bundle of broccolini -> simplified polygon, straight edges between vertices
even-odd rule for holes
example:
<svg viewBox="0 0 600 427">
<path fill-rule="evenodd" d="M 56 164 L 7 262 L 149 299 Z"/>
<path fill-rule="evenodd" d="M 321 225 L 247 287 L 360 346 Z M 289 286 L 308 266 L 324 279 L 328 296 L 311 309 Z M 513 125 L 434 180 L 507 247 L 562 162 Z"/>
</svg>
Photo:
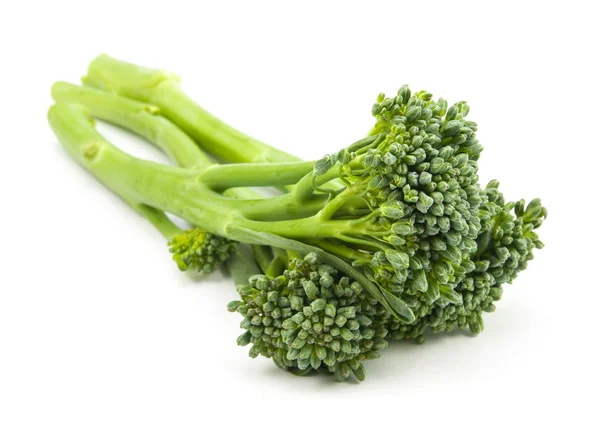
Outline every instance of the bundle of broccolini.
<svg viewBox="0 0 600 427">
<path fill-rule="evenodd" d="M 49 124 L 71 156 L 152 223 L 169 241 L 170 251 L 181 270 L 192 269 L 209 272 L 226 261 L 241 296 L 227 307 L 243 316 L 240 345 L 251 344 L 250 355 L 270 357 L 279 367 L 301 374 L 317 370 L 332 373 L 336 380 L 366 377 L 362 361 L 375 358 L 391 339 L 413 339 L 422 343 L 427 329 L 436 332 L 469 327 L 474 334 L 483 331 L 482 313 L 493 311 L 502 294 L 502 284 L 511 282 L 533 257 L 533 249 L 543 247 L 535 232 L 548 214 L 539 199 L 506 203 L 494 180 L 482 188 L 478 178 L 478 161 L 482 148 L 476 137 L 477 124 L 466 119 L 470 107 L 463 101 L 451 106 L 424 91 L 413 93 L 404 85 L 393 98 L 380 95 L 371 111 L 377 122 L 367 136 L 317 161 L 305 162 L 238 132 L 201 108 L 181 91 L 177 77 L 164 71 L 144 68 L 102 55 L 92 62 L 81 86 L 57 82 L 51 90 L 56 104 L 49 109 Z M 178 167 L 168 166 L 138 159 L 119 150 L 97 133 L 88 114 L 138 133 L 166 152 Z M 285 188 L 285 194 L 265 199 L 248 188 L 259 186 Z M 184 231 L 174 225 L 164 212 L 181 217 L 198 228 Z M 202 149 L 228 164 L 214 165 Z M 252 245 L 252 252 L 238 246 L 236 242 Z"/>
</svg>

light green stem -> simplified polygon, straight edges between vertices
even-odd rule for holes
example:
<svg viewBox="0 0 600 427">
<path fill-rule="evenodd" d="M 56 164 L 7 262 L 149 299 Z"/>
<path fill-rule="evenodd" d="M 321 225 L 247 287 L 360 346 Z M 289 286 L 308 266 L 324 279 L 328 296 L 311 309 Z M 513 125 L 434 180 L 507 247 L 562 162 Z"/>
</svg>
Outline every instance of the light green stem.
<svg viewBox="0 0 600 427">
<path fill-rule="evenodd" d="M 157 230 L 166 238 L 170 239 L 183 231 L 171 221 L 165 213 L 149 206 L 136 204 L 131 206 L 152 223 Z"/>
<path fill-rule="evenodd" d="M 204 200 L 212 195 L 209 190 L 202 190 L 202 186 L 196 184 L 193 178 L 197 176 L 197 172 L 179 169 L 138 159 L 124 152 L 111 144 L 96 131 L 92 121 L 81 106 L 73 104 L 57 103 L 49 109 L 48 118 L 52 128 L 71 157 L 95 176 L 104 184 L 131 204 L 144 204 L 163 211 L 167 211 L 198 224 L 205 223 L 211 227 L 206 230 L 223 236 L 223 229 L 228 219 L 222 212 L 216 215 L 210 211 L 210 202 L 196 208 L 195 200 Z"/>
<path fill-rule="evenodd" d="M 325 238 L 336 238 L 342 234 L 351 232 L 353 228 L 352 222 L 348 220 L 339 220 L 321 221 L 318 215 L 290 220 L 270 221 L 254 221 L 243 218 L 240 219 L 240 225 L 248 229 L 270 233 L 292 239 L 301 240 L 313 240 Z"/>
<path fill-rule="evenodd" d="M 361 260 L 366 262 L 370 262 L 371 256 L 367 254 L 348 247 L 343 245 L 338 242 L 332 242 L 328 240 L 320 240 L 312 243 L 328 252 L 342 258 L 349 260 Z"/>
<path fill-rule="evenodd" d="M 261 142 L 235 129 L 209 113 L 182 92 L 178 78 L 171 73 L 161 70 L 147 68 L 115 59 L 105 55 L 100 55 L 90 63 L 87 75 L 82 79 L 84 84 L 155 105 L 160 109 L 160 113 L 176 124 L 194 139 L 204 150 L 226 161 L 239 163 L 278 162 L 294 162 L 300 159 Z"/>
<path fill-rule="evenodd" d="M 296 204 L 292 193 L 277 198 L 253 200 L 239 200 L 222 197 L 202 183 L 202 171 L 185 170 L 138 159 L 122 151 L 103 138 L 95 129 L 91 120 L 81 106 L 73 104 L 57 103 L 49 110 L 49 122 L 62 143 L 73 158 L 92 173 L 109 188 L 131 203 L 144 204 L 176 215 L 212 233 L 227 236 L 227 227 L 233 223 L 251 230 L 268 232 L 287 237 L 310 238 L 333 237 L 338 232 L 346 232 L 351 224 L 347 221 L 331 221 L 328 225 L 314 216 L 295 220 L 273 221 L 259 221 L 245 218 L 245 214 L 272 216 L 277 212 L 276 217 L 283 215 L 293 218 L 297 217 L 299 211 L 311 204 Z M 254 240 L 246 243 L 259 243 Z"/>
<path fill-rule="evenodd" d="M 52 87 L 52 95 L 55 101 L 78 103 L 88 109 L 91 115 L 129 130 L 149 140 L 161 149 L 178 165 L 185 168 L 199 167 L 208 169 L 203 176 L 203 181 L 212 188 L 220 191 L 231 187 L 254 186 L 280 186 L 288 184 L 294 184 L 301 178 L 312 171 L 315 162 L 280 163 L 267 165 L 255 164 L 214 165 L 193 140 L 170 121 L 161 116 L 157 107 L 92 88 L 78 86 L 63 82 L 57 82 Z"/>
<path fill-rule="evenodd" d="M 275 165 L 214 165 L 196 144 L 182 130 L 165 118 L 155 114 L 153 106 L 91 88 L 77 86 L 60 82 L 54 85 L 52 89 L 53 96 L 57 101 L 81 104 L 94 116 L 122 127 L 149 139 L 162 149 L 180 166 L 186 168 L 205 169 L 203 180 L 220 189 L 241 185 L 275 185 L 279 182 L 286 183 L 293 183 L 312 170 L 312 162 Z M 289 195 L 286 200 L 275 198 L 271 200 L 264 200 L 260 203 L 249 203 L 245 205 L 248 218 L 273 220 L 290 218 L 295 216 L 304 217 L 316 214 L 326 201 L 325 197 L 316 197 L 301 203 Z M 231 188 L 226 195 L 240 199 L 262 199 L 259 194 L 248 188 Z"/>
<path fill-rule="evenodd" d="M 91 115 L 129 130 L 150 141 L 163 151 L 178 165 L 185 168 L 203 168 L 214 164 L 191 138 L 183 132 L 175 125 L 160 115 L 157 107 L 91 88 L 78 86 L 63 82 L 58 82 L 53 85 L 51 90 L 53 99 L 59 102 L 77 103 L 85 107 Z"/>
<path fill-rule="evenodd" d="M 294 184 L 304 176 L 311 173 L 315 162 L 298 162 L 294 163 L 253 164 L 249 163 L 224 165 L 215 165 L 206 169 L 202 175 L 202 181 L 207 185 L 214 190 L 219 191 L 234 187 L 240 187 L 281 186 L 289 184 Z"/>
</svg>

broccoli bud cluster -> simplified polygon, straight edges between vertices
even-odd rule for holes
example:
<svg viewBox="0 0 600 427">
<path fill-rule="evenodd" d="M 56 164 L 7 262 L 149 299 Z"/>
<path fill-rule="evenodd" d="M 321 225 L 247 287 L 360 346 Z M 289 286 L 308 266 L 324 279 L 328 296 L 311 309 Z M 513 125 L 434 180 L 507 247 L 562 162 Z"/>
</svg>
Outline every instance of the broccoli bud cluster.
<svg viewBox="0 0 600 427">
<path fill-rule="evenodd" d="M 470 109 L 464 101 L 449 107 L 445 100 L 434 101 L 430 93 L 421 90 L 413 95 L 407 86 L 403 86 L 395 97 L 386 98 L 382 93 L 371 110 L 377 121 L 372 131 L 372 138 L 327 157 L 316 164 L 315 175 L 322 175 L 335 165 L 340 165 L 340 177 L 350 192 L 359 194 L 371 210 L 362 237 L 364 244 L 356 248 L 364 251 L 365 246 L 375 241 L 379 250 L 373 250 L 371 262 L 360 260 L 354 264 L 363 267 L 369 277 L 405 301 L 417 317 L 425 315 L 433 303 L 457 305 L 461 303 L 460 295 L 455 288 L 467 274 L 475 269 L 471 256 L 477 249 L 476 239 L 481 229 L 479 209 L 483 200 L 479 183 L 477 161 L 483 148 L 475 136 L 476 124 L 465 119 Z"/>
<path fill-rule="evenodd" d="M 240 326 L 247 331 L 238 338 L 238 345 L 251 345 L 250 357 L 264 356 L 273 359 L 277 366 L 301 374 L 316 370 L 332 373 L 337 381 L 344 381 L 352 374 L 359 380 L 364 380 L 365 372 L 362 361 L 379 357 L 378 351 L 386 347 L 388 312 L 357 283 L 344 276 L 334 268 L 318 262 L 315 254 L 309 254 L 303 259 L 293 258 L 282 276 L 272 278 L 262 275 L 251 276 L 247 285 L 237 287 L 242 300 L 228 304 L 229 311 L 237 311 L 245 317 Z"/>
<path fill-rule="evenodd" d="M 443 300 L 436 301 L 415 323 L 407 325 L 391 320 L 389 326 L 391 339 L 416 339 L 418 343 L 424 341 L 424 332 L 428 328 L 435 332 L 450 331 L 456 328 L 464 329 L 468 327 L 475 335 L 483 330 L 483 312 L 495 312 L 495 302 L 501 299 L 503 290 L 501 286 L 505 283 L 512 283 L 520 271 L 526 269 L 528 261 L 533 260 L 533 250 L 542 248 L 543 244 L 534 230 L 540 226 L 547 215 L 547 209 L 542 207 L 539 199 L 535 199 L 526 206 L 524 200 L 514 203 L 505 203 L 503 195 L 498 190 L 498 182 L 494 180 L 488 184 L 483 194 L 484 201 L 481 205 L 479 215 L 483 225 L 477 240 L 477 251 L 470 257 L 475 269 L 468 272 L 454 289 L 461 295 L 461 304 L 448 304 Z"/>
<path fill-rule="evenodd" d="M 428 305 L 440 298 L 452 303 L 458 296 L 452 290 L 472 266 L 462 264 L 476 249 L 475 240 L 481 227 L 478 210 L 482 200 L 478 183 L 477 160 L 482 148 L 475 136 L 476 123 L 465 120 L 470 108 L 464 101 L 448 107 L 446 100 L 432 101 L 432 94 L 422 91 L 412 95 L 407 86 L 403 86 L 396 97 L 386 98 L 381 94 L 372 111 L 378 122 L 373 130 L 379 134 L 377 147 L 369 149 L 363 157 L 363 167 L 370 172 L 366 196 L 370 206 L 381 206 L 381 214 L 377 219 L 380 224 L 389 225 L 392 233 L 387 240 L 394 248 L 393 252 L 385 253 L 386 257 L 376 254 L 377 266 L 389 264 L 393 269 L 378 268 L 376 279 L 388 281 L 390 291 L 406 298 L 415 311 L 419 311 L 422 300 Z M 399 265 L 393 258 L 407 260 Z"/>
<path fill-rule="evenodd" d="M 391 338 L 411 338 L 421 342 L 428 328 L 436 332 L 468 327 L 476 334 L 483 329 L 482 312 L 495 310 L 494 302 L 501 298 L 503 283 L 511 282 L 533 256 L 532 249 L 543 246 L 533 230 L 540 226 L 547 213 L 537 198 L 526 207 L 524 201 L 506 204 L 495 180 L 483 190 L 479 184 L 478 161 L 482 148 L 475 134 L 478 125 L 465 119 L 470 110 L 467 103 L 461 101 L 450 107 L 444 99 L 434 101 L 430 93 L 423 91 L 412 94 L 408 86 L 402 86 L 395 97 L 387 98 L 381 93 L 372 109 L 376 122 L 370 136 L 335 154 L 327 156 L 316 163 L 313 177 L 323 176 L 334 167 L 339 167 L 338 176 L 346 186 L 344 190 L 332 195 L 332 199 L 356 194 L 366 203 L 370 213 L 353 224 L 360 224 L 349 238 L 340 237 L 340 243 L 372 256 L 369 261 L 362 256 L 353 261 L 356 267 L 362 267 L 369 278 L 402 299 L 412 310 L 416 320 L 408 325 L 390 317 L 389 327 Z"/>
<path fill-rule="evenodd" d="M 191 269 L 200 272 L 209 273 L 224 263 L 237 249 L 237 242 L 231 240 L 223 237 L 212 234 L 198 228 L 192 228 L 176 235 L 170 238 L 168 242 L 170 252 L 173 254 L 173 258 L 180 270 L 185 271 Z"/>
</svg>

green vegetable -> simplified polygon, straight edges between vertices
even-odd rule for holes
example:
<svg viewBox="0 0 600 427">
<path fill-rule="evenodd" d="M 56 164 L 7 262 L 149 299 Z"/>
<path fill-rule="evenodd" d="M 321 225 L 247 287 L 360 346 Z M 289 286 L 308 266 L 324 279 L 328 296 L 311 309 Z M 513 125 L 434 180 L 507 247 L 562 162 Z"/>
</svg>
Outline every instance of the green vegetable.
<svg viewBox="0 0 600 427">
<path fill-rule="evenodd" d="M 259 354 L 273 359 L 277 366 L 301 375 L 320 369 L 333 373 L 335 380 L 343 381 L 353 374 L 359 380 L 366 378 L 362 361 L 379 357 L 378 351 L 386 347 L 387 323 L 389 313 L 357 283 L 330 266 L 318 263 L 318 257 L 312 252 L 303 258 L 293 257 L 284 272 L 274 277 L 258 274 L 250 277 L 247 284 L 237 287 L 242 301 L 234 301 L 228 305 L 229 311 L 238 311 L 244 318 L 240 326 L 246 331 L 238 338 L 238 345 L 251 345 L 250 356 L 256 358 Z"/>
<path fill-rule="evenodd" d="M 341 303 L 346 304 L 351 301 L 362 301 L 358 308 L 361 330 L 354 333 L 354 322 L 350 322 L 353 332 L 351 336 L 344 329 L 344 334 L 333 339 L 327 335 L 330 325 L 321 326 L 320 332 L 329 341 L 321 346 L 313 342 L 312 336 L 307 338 L 310 346 L 314 345 L 316 353 L 323 355 L 323 368 L 327 366 L 326 371 L 331 372 L 338 381 L 345 380 L 352 372 L 357 379 L 362 380 L 366 374 L 360 361 L 379 356 L 375 348 L 380 349 L 387 345 L 384 323 L 390 316 L 383 306 L 367 296 L 362 287 L 355 282 L 349 287 L 349 280 L 346 276 L 331 290 L 323 289 L 321 294 L 328 297 L 327 311 L 334 310 Z M 146 112 L 155 110 L 146 105 L 105 93 L 64 83 L 56 83 L 52 89 L 53 97 L 57 100 L 77 101 L 94 115 L 150 138 L 164 134 L 159 129 L 166 125 L 175 138 L 164 141 L 162 145 L 152 140 L 167 153 L 177 148 L 169 146 L 173 140 L 189 145 L 184 135 L 177 135 L 178 129 L 154 115 L 147 115 Z M 190 264 L 198 270 L 209 272 L 214 266 L 214 260 L 219 263 L 228 258 L 235 248 L 233 242 L 209 234 L 198 228 L 182 232 L 173 225 L 163 213 L 143 205 L 142 213 L 153 222 L 160 231 L 164 229 L 163 223 L 154 219 L 159 218 L 175 232 L 169 243 L 175 259 L 182 270 L 187 269 Z M 307 273 L 306 268 L 300 268 L 301 264 L 309 265 L 296 256 L 290 264 L 286 251 L 275 256 L 266 246 L 255 247 L 255 255 L 267 275 L 262 278 L 275 277 L 289 267 L 282 276 Z M 228 264 L 235 281 L 244 285 L 238 289 L 244 295 L 243 289 L 247 289 L 249 279 L 262 272 L 257 266 L 254 259 L 243 250 L 232 257 Z M 269 357 L 273 356 L 278 366 L 296 373 L 305 373 L 321 365 L 321 360 L 312 355 L 311 366 L 299 370 L 308 359 L 289 359 L 280 352 L 269 352 L 265 350 L 261 353 Z M 314 271 L 310 276 L 327 271 L 329 278 L 339 276 L 336 270 L 325 264 L 317 264 L 315 254 L 305 257 Z M 206 245 L 197 251 L 198 244 L 204 242 L 207 234 L 210 240 L 222 243 L 216 246 L 219 257 L 206 258 L 202 256 Z M 211 163 L 200 155 L 198 160 L 188 165 L 193 168 L 205 167 Z M 360 311 L 379 314 L 380 319 L 374 326 Z M 237 189 L 233 192 L 242 197 L 254 197 L 254 193 Z M 144 118 L 144 126 L 136 126 L 141 120 L 123 120 L 131 116 Z M 197 157 L 197 146 L 188 147 L 191 157 Z M 274 334 L 273 328 L 281 324 L 278 319 L 266 331 Z M 171 155 L 172 160 L 184 166 L 186 162 Z M 356 296 L 350 299 L 343 291 L 347 287 L 346 292 L 354 292 Z M 256 356 L 259 346 L 251 348 L 251 355 Z M 368 339 L 358 340 L 357 333 L 363 333 Z M 311 307 L 320 308 L 319 303 L 312 302 Z M 283 294 L 290 295 L 290 290 L 283 290 Z M 229 305 L 239 307 L 241 303 L 233 303 Z M 357 348 L 362 348 L 362 352 L 356 352 Z M 339 325 L 341 317 L 336 316 Z M 322 281 L 317 280 L 318 288 Z M 252 330 L 256 333 L 257 327 Z"/>
<path fill-rule="evenodd" d="M 252 344 L 250 355 L 271 357 L 278 366 L 302 374 L 312 370 L 325 370 L 341 381 L 349 377 L 364 378 L 363 361 L 375 355 L 372 351 L 386 347 L 388 338 L 423 341 L 426 330 L 437 332 L 469 327 L 476 334 L 483 330 L 482 312 L 491 312 L 502 295 L 502 284 L 512 282 L 533 257 L 533 249 L 543 246 L 535 232 L 548 214 L 539 201 L 506 203 L 495 180 L 482 189 L 478 176 L 478 161 L 482 148 L 476 137 L 477 124 L 466 119 L 470 107 L 463 101 L 452 106 L 424 91 L 413 93 L 405 85 L 390 99 L 381 94 L 371 112 L 377 121 L 368 136 L 318 161 L 304 162 L 243 134 L 207 113 L 180 90 L 178 80 L 170 73 L 136 66 L 102 55 L 92 62 L 82 88 L 61 82 L 52 87 L 55 104 L 49 112 L 50 125 L 71 156 L 156 225 L 169 239 L 178 265 L 209 271 L 233 254 L 236 241 L 255 245 L 252 257 L 243 249 L 228 260 L 242 300 L 229 305 L 231 310 L 242 313 L 245 332 L 237 342 L 241 345 Z M 97 133 L 82 106 L 93 115 L 145 136 L 170 155 L 180 169 L 137 159 L 119 150 Z M 286 187 L 288 194 L 262 200 L 249 190 L 250 186 Z M 163 211 L 182 217 L 198 228 L 185 232 L 173 230 Z M 213 165 L 195 143 L 221 159 L 242 164 Z"/>
<path fill-rule="evenodd" d="M 195 228 L 182 233 L 178 233 L 169 239 L 169 249 L 173 254 L 173 258 L 181 270 L 185 271 L 191 268 L 197 271 L 209 273 L 213 271 L 215 267 L 222 265 L 237 249 L 237 243 L 230 240 L 204 231 L 198 228 Z"/>
<path fill-rule="evenodd" d="M 541 207 L 540 200 L 535 198 L 526 208 L 524 200 L 514 203 L 505 203 L 503 196 L 498 190 L 498 181 L 491 181 L 482 194 L 484 201 L 479 210 L 482 226 L 477 239 L 477 250 L 463 266 L 468 268 L 462 279 L 452 290 L 445 285 L 440 285 L 440 294 L 446 292 L 451 294 L 419 309 L 418 320 L 410 325 L 402 324 L 392 319 L 389 325 L 391 339 L 415 339 L 419 342 L 424 342 L 424 333 L 428 328 L 435 332 L 451 331 L 456 328 L 464 329 L 468 327 L 473 333 L 478 334 L 483 330 L 483 312 L 495 312 L 494 302 L 500 300 L 503 291 L 502 284 L 511 283 L 533 258 L 533 248 L 541 249 L 543 245 L 534 230 L 541 225 L 546 215 L 545 209 Z"/>
</svg>

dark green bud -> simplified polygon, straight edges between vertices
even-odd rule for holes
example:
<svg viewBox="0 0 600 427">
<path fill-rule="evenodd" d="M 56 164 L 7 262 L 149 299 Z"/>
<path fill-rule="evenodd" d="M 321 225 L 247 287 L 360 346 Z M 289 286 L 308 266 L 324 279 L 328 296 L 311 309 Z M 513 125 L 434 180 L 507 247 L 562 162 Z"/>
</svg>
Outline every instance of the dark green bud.
<svg viewBox="0 0 600 427">
<path fill-rule="evenodd" d="M 412 106 L 407 109 L 405 115 L 407 118 L 408 122 L 412 122 L 418 119 L 419 119 L 422 110 L 421 107 L 416 106 Z"/>
</svg>

